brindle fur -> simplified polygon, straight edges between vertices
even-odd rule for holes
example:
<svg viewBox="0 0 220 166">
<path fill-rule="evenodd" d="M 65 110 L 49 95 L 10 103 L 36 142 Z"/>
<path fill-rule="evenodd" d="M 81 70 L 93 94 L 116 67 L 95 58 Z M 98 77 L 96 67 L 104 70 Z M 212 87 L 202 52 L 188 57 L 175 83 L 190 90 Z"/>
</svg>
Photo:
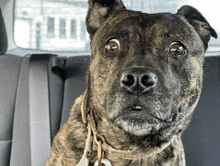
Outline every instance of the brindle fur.
<svg viewBox="0 0 220 166">
<path fill-rule="evenodd" d="M 105 154 L 105 157 L 110 160 L 113 166 L 174 166 L 185 165 L 185 158 L 181 138 L 182 133 L 187 128 L 192 116 L 192 112 L 180 125 L 181 130 L 179 129 L 172 132 L 162 133 L 164 131 L 173 129 L 175 126 L 170 125 L 167 121 L 170 117 L 173 121 L 180 121 L 190 110 L 197 102 L 201 92 L 202 86 L 203 72 L 204 54 L 211 36 L 217 37 L 216 33 L 202 15 L 194 8 L 187 6 L 182 7 L 176 14 L 165 13 L 153 14 L 149 14 L 127 10 L 120 0 L 112 0 L 108 1 L 96 0 L 88 0 L 89 8 L 86 21 L 87 29 L 90 34 L 91 42 L 91 49 L 93 57 L 87 76 L 88 102 L 88 107 L 94 111 L 95 120 L 97 124 L 97 129 L 99 134 L 105 137 L 107 143 L 116 149 L 121 150 L 130 150 L 137 153 L 142 152 L 146 152 L 150 149 L 160 146 L 162 142 L 166 142 L 168 137 L 172 135 L 177 135 L 176 139 L 165 149 L 160 153 L 153 153 L 150 157 L 134 160 L 130 160 L 120 157 Z M 73 166 L 77 164 L 82 157 L 87 136 L 87 130 L 85 125 L 82 120 L 81 112 L 82 94 L 75 102 L 68 121 L 60 130 L 54 139 L 49 160 L 47 166 L 63 165 L 64 166 Z M 141 133 L 136 135 L 131 132 L 126 132 L 122 126 L 117 125 L 116 118 L 121 112 L 126 111 L 125 108 L 137 101 L 150 113 L 154 115 L 161 120 L 161 125 L 159 129 L 153 127 L 147 134 Z M 120 79 L 123 72 L 130 70 L 135 68 L 146 71 L 150 70 L 157 74 L 158 80 L 158 84 L 153 90 L 141 95 L 131 95 L 120 86 Z M 180 57 L 175 57 L 166 50 L 172 41 L 180 41 L 186 45 L 187 49 L 187 55 Z M 104 48 L 109 38 L 115 38 L 119 39 L 121 46 L 120 51 L 113 55 L 106 52 Z M 96 160 L 96 150 L 94 150 L 90 156 L 90 165 L 93 165 Z M 96 144 L 93 149 L 97 149 Z"/>
</svg>

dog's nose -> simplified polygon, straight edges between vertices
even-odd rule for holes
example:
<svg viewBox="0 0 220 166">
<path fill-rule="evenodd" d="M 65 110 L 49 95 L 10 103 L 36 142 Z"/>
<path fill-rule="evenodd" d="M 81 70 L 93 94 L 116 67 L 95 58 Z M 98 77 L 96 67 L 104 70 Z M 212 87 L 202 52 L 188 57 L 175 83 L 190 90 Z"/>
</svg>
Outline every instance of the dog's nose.
<svg viewBox="0 0 220 166">
<path fill-rule="evenodd" d="M 134 93 L 140 94 L 148 91 L 155 87 L 157 83 L 158 79 L 157 75 L 151 71 L 149 69 L 148 71 L 144 73 L 134 72 L 126 72 L 122 73 L 122 76 L 120 81 L 121 83 L 121 87 L 123 87 L 128 91 Z"/>
</svg>

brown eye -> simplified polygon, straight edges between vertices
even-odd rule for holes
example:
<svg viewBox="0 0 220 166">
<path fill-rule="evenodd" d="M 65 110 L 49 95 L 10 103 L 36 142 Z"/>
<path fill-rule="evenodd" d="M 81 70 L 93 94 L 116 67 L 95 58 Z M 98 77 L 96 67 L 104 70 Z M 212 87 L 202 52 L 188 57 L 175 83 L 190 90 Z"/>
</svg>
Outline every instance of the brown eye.
<svg viewBox="0 0 220 166">
<path fill-rule="evenodd" d="M 178 55 L 176 56 L 180 55 L 184 55 L 185 53 L 185 48 L 183 44 L 179 42 L 174 42 L 170 44 L 169 48 L 169 52 L 174 55 Z"/>
<path fill-rule="evenodd" d="M 120 48 L 120 44 L 118 40 L 116 39 L 111 39 L 111 41 L 110 39 L 105 47 L 105 50 L 110 53 L 113 54 L 117 53 L 118 52 Z"/>
</svg>

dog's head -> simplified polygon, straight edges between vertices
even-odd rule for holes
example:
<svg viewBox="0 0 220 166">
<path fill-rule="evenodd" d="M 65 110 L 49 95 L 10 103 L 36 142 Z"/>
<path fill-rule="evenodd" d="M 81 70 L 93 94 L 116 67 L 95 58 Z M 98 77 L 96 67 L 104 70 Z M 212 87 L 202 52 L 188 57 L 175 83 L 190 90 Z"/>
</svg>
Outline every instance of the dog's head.
<svg viewBox="0 0 220 166">
<path fill-rule="evenodd" d="M 90 66 L 89 83 L 92 104 L 100 114 L 104 116 L 111 122 L 131 135 L 142 136 L 159 133 L 175 124 L 176 125 L 178 121 L 181 122 L 181 133 L 189 123 L 189 118 L 198 101 L 201 92 L 203 75 L 203 70 L 204 54 L 207 48 L 211 36 L 217 38 L 217 34 L 202 15 L 201 13 L 192 7 L 186 6 L 181 7 L 176 14 L 167 13 L 149 14 L 127 10 L 121 0 L 111 0 L 107 1 L 101 0 L 88 0 L 89 8 L 86 20 L 87 30 L 90 35 L 91 41 L 91 48 L 93 59 Z M 173 131 L 173 133 L 180 132 L 179 127 L 177 131 Z"/>
</svg>

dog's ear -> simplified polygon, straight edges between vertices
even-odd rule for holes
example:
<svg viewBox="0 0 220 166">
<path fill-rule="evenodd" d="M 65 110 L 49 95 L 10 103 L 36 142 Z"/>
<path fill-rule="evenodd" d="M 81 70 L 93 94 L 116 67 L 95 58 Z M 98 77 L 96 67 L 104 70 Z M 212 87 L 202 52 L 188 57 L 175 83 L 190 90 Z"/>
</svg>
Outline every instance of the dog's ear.
<svg viewBox="0 0 220 166">
<path fill-rule="evenodd" d="M 200 12 L 196 9 L 190 6 L 186 5 L 184 6 L 183 6 L 178 10 L 177 15 L 181 15 L 185 17 L 185 18 L 194 28 L 197 32 L 201 38 L 204 44 L 205 48 L 206 49 L 207 49 L 209 40 L 211 36 L 215 38 L 217 38 L 217 34 L 213 28 L 212 28 L 208 22 Z"/>
<path fill-rule="evenodd" d="M 88 2 L 89 8 L 87 13 L 86 22 L 87 30 L 90 35 L 90 38 L 92 38 L 99 27 L 113 14 L 118 10 L 125 8 L 124 5 L 121 0 L 88 0 Z"/>
</svg>

